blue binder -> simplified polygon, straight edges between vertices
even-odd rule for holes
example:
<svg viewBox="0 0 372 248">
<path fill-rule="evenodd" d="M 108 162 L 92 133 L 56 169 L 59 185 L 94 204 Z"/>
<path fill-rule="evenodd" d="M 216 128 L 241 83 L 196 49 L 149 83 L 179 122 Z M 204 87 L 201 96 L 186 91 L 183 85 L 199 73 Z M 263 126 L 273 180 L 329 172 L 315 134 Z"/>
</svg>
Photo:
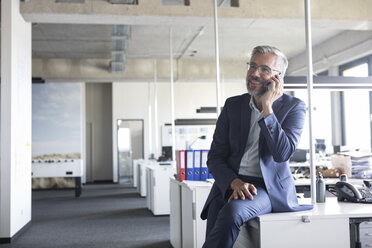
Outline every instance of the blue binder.
<svg viewBox="0 0 372 248">
<path fill-rule="evenodd" d="M 208 174 L 207 159 L 209 150 L 201 150 L 201 181 L 206 181 L 207 178 L 208 180 Z"/>
<path fill-rule="evenodd" d="M 194 175 L 193 180 L 196 181 L 200 181 L 201 179 L 201 150 L 194 150 Z"/>
<path fill-rule="evenodd" d="M 193 180 L 194 176 L 194 151 L 192 150 L 186 150 L 186 180 Z"/>
</svg>

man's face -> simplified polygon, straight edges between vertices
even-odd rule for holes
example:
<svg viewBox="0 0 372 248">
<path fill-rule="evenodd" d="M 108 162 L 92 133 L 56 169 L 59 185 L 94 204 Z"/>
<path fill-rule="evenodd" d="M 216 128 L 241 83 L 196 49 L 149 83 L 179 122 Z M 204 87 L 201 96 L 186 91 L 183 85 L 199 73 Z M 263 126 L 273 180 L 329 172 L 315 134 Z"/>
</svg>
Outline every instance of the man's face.
<svg viewBox="0 0 372 248">
<path fill-rule="evenodd" d="M 246 80 L 246 84 L 248 92 L 253 96 L 262 96 L 266 91 L 266 87 L 269 82 L 270 82 L 270 78 L 274 76 L 274 75 L 278 73 L 276 71 L 272 71 L 272 72 L 268 74 L 260 73 L 260 71 L 258 68 L 254 70 L 251 69 L 247 71 Z M 265 65 L 271 68 L 272 69 L 278 69 L 276 64 L 277 58 L 276 54 L 272 54 L 268 53 L 269 54 L 257 54 L 251 58 L 250 64 L 251 63 L 253 63 L 258 66 Z"/>
</svg>

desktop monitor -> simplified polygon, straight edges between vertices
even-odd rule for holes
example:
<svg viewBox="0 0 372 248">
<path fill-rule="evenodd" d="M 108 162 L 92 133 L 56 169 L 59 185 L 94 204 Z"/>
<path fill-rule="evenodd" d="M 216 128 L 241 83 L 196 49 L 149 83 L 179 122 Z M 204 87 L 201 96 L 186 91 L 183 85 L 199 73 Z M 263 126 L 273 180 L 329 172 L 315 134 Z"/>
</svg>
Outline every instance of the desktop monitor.
<svg viewBox="0 0 372 248">
<path fill-rule="evenodd" d="M 162 157 L 166 160 L 172 160 L 172 146 L 163 146 L 162 149 Z"/>
</svg>

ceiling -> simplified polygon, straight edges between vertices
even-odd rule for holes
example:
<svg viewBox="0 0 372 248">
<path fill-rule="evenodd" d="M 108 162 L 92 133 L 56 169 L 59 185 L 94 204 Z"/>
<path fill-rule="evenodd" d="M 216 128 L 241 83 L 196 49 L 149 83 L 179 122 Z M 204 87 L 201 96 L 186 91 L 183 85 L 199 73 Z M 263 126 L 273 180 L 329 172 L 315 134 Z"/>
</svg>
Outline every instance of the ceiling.
<svg viewBox="0 0 372 248">
<path fill-rule="evenodd" d="M 33 37 L 33 57 L 38 58 L 81 58 L 85 59 L 94 58 L 111 58 L 111 25 L 69 24 L 61 24 L 33 23 L 32 29 Z M 305 51 L 305 40 L 304 23 L 294 24 L 289 20 L 287 25 L 278 26 L 276 19 L 262 19 L 252 21 L 249 25 L 237 26 L 219 25 L 219 48 L 220 58 L 245 60 L 249 55 L 250 49 L 259 44 L 268 44 L 276 46 L 283 51 L 290 57 Z M 196 18 L 193 24 L 178 26 L 172 28 L 173 55 L 177 58 L 213 59 L 215 55 L 215 38 L 213 25 L 205 26 L 198 26 Z M 131 25 L 128 41 L 127 58 L 169 58 L 169 36 L 170 30 L 169 26 L 137 25 Z M 328 28 L 323 26 L 313 28 L 312 35 L 314 45 L 320 43 L 341 32 L 338 27 Z M 162 0 L 162 5 L 185 5 L 185 0 Z M 231 0 L 217 0 L 218 6 L 231 6 Z"/>
<path fill-rule="evenodd" d="M 137 0 L 30 0 L 20 5 L 22 13 L 27 21 L 32 22 L 32 46 L 33 58 L 42 59 L 60 58 L 65 59 L 101 59 L 112 60 L 113 41 L 112 34 L 113 23 L 126 25 L 131 28 L 129 34 L 125 39 L 127 44 L 125 51 L 126 60 L 135 59 L 168 59 L 170 55 L 170 29 L 172 36 L 172 50 L 174 59 L 207 60 L 211 63 L 215 58 L 215 41 L 214 20 L 211 6 L 198 0 L 141 0 L 138 8 L 125 8 L 124 4 L 119 4 L 107 6 L 107 2 L 113 1 L 120 2 L 137 2 Z M 304 53 L 306 49 L 305 34 L 305 22 L 303 18 L 303 3 L 299 4 L 295 1 L 289 1 L 281 5 L 275 6 L 281 11 L 268 13 L 268 9 L 273 10 L 272 5 L 275 1 L 268 0 L 264 3 L 252 0 L 248 2 L 242 0 L 216 0 L 219 7 L 218 33 L 219 60 L 229 60 L 244 61 L 248 60 L 251 50 L 258 45 L 272 45 L 277 47 L 285 53 L 289 59 Z M 369 15 L 359 8 L 353 9 L 351 16 L 346 16 L 348 6 L 336 9 L 340 5 L 329 0 L 325 1 L 334 3 L 334 12 L 330 12 L 321 4 L 326 3 L 320 0 L 314 2 L 314 18 L 312 22 L 312 42 L 313 47 L 349 30 L 365 31 L 372 29 L 372 21 L 362 19 Z M 203 16 L 203 10 L 198 13 L 183 13 L 188 10 L 184 5 L 191 2 L 193 12 L 198 11 L 195 4 L 201 7 L 208 5 L 205 10 L 207 14 Z M 233 9 L 233 4 L 238 1 L 243 6 Z M 171 6 L 166 12 L 161 12 L 165 5 Z M 79 1 L 83 3 L 77 6 L 75 2 Z M 361 17 L 355 19 L 359 12 Z M 104 8 L 100 13 L 99 6 Z M 151 7 L 155 8 L 151 14 Z M 84 11 L 89 12 L 85 16 Z M 78 6 L 77 10 L 72 8 Z"/>
<path fill-rule="evenodd" d="M 33 57 L 38 58 L 81 58 L 85 59 L 94 58 L 111 58 L 111 49 L 112 45 L 111 34 L 112 25 L 66 24 L 45 24 L 33 23 L 32 28 L 32 39 Z M 290 57 L 304 51 L 305 47 L 305 36 L 304 27 L 298 26 L 283 28 L 276 28 L 275 22 L 262 24 L 257 21 L 247 28 L 237 27 L 219 27 L 219 48 L 220 58 L 227 59 L 247 59 L 251 48 L 259 44 L 270 44 L 278 47 Z M 173 55 L 177 58 L 182 55 L 182 58 L 210 59 L 215 57 L 215 47 L 214 28 L 191 25 L 172 29 Z M 169 58 L 170 28 L 165 26 L 142 26 L 131 25 L 128 41 L 127 58 L 147 58 L 151 57 L 164 58 Z M 341 32 L 339 29 L 325 28 L 313 29 L 313 40 L 314 46 Z"/>
</svg>

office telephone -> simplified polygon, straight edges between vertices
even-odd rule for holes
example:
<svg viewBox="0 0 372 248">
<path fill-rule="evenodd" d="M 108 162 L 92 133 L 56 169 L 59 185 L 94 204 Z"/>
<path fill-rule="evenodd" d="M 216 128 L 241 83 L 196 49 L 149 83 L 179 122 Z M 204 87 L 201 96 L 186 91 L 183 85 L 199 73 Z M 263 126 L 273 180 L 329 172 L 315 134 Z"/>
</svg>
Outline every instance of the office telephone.
<svg viewBox="0 0 372 248">
<path fill-rule="evenodd" d="M 366 187 L 357 187 L 345 181 L 340 181 L 336 183 L 335 188 L 335 189 L 337 193 L 338 201 L 347 201 L 361 203 L 372 203 L 372 188 L 369 187 L 371 182 L 365 180 L 364 183 Z"/>
</svg>

